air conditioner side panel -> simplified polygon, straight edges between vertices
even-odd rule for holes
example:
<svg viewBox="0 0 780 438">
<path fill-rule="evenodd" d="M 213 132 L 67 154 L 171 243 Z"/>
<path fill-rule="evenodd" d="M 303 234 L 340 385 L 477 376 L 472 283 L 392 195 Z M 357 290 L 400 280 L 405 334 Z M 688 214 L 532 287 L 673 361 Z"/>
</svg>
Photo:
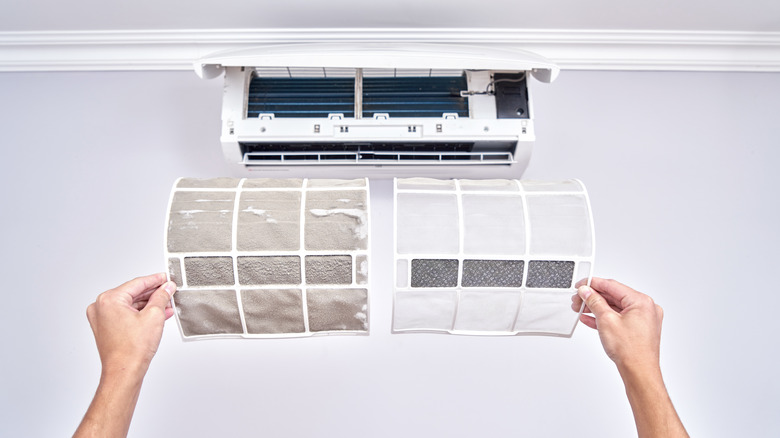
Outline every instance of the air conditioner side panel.
<svg viewBox="0 0 780 438">
<path fill-rule="evenodd" d="M 238 145 L 238 132 L 245 123 L 246 117 L 247 98 L 249 85 L 251 79 L 252 69 L 247 69 L 239 67 L 227 67 L 225 70 L 225 79 L 223 89 L 222 124 L 222 128 L 221 137 L 223 154 L 228 162 L 235 163 L 241 163 L 243 156 Z"/>
</svg>

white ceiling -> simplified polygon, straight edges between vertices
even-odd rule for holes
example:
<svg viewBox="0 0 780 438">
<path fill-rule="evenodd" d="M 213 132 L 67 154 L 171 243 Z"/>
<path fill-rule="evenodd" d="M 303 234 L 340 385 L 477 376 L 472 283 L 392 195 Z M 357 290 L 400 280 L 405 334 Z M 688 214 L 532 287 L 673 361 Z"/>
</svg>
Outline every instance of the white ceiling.
<svg viewBox="0 0 780 438">
<path fill-rule="evenodd" d="M 104 0 L 42 0 L 36 1 L 4 0 L 0 22 L 0 32 L 43 31 L 206 29 L 340 28 L 489 28 L 522 29 L 631 30 L 780 32 L 780 0 L 662 0 L 650 1 L 610 0 L 560 0 L 531 2 L 515 0 L 395 0 L 382 2 L 374 0 L 229 0 L 220 2 L 197 0 L 138 0 L 123 2 L 108 2 Z"/>
</svg>

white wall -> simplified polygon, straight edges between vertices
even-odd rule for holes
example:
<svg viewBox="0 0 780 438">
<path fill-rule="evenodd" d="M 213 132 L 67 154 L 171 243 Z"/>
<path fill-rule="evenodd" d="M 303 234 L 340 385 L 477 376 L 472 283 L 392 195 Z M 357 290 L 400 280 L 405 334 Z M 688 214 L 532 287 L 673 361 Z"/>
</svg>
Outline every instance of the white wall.
<svg viewBox="0 0 780 438">
<path fill-rule="evenodd" d="M 780 203 L 775 175 L 780 153 L 777 126 L 780 74 L 596 72 L 564 71 L 554 84 L 533 86 L 539 142 L 525 178 L 581 178 L 590 189 L 597 230 L 596 275 L 618 278 L 655 297 L 666 311 L 661 362 L 671 395 L 684 422 L 693 436 L 768 436 L 780 429 L 780 387 L 776 314 Z M 218 140 L 221 81 L 201 81 L 188 72 L 0 74 L 0 235 L 4 289 L 0 367 L 0 436 L 64 436 L 73 432 L 88 404 L 99 378 L 99 361 L 84 311 L 98 293 L 129 278 L 163 269 L 162 244 L 165 210 L 170 186 L 177 176 L 239 175 L 222 161 Z M 374 437 L 573 436 L 624 437 L 635 433 L 630 410 L 619 378 L 592 331 L 580 326 L 571 339 L 532 337 L 497 338 L 389 334 L 391 307 L 391 182 L 372 180 L 373 244 L 371 336 L 279 340 L 225 340 L 182 343 L 173 321 L 169 322 L 139 401 L 130 436 L 367 436 Z"/>
</svg>

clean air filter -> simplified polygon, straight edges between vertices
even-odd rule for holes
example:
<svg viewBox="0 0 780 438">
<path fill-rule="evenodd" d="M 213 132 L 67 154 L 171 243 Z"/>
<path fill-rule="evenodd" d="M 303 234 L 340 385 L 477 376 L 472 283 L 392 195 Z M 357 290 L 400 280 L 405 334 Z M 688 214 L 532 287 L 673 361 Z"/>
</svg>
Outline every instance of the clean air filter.
<svg viewBox="0 0 780 438">
<path fill-rule="evenodd" d="M 167 221 L 165 254 L 169 276 L 180 287 L 173 298 L 176 317 L 184 339 L 232 337 L 255 338 L 308 336 L 320 334 L 368 333 L 368 183 L 366 179 L 346 180 L 252 179 L 216 178 L 207 180 L 181 179 L 172 188 Z"/>
<path fill-rule="evenodd" d="M 588 195 L 580 181 L 544 182 L 508 180 L 440 180 L 423 178 L 395 179 L 395 282 L 393 332 L 438 332 L 456 334 L 512 335 L 529 334 L 571 336 L 579 316 L 571 310 L 571 298 L 579 281 L 589 281 L 594 258 L 594 234 Z"/>
</svg>

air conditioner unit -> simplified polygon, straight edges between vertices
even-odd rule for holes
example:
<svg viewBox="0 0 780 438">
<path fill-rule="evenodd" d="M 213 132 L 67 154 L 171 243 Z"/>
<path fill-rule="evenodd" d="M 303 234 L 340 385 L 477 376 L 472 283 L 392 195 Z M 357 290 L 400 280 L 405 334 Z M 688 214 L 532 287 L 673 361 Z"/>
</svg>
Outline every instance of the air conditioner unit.
<svg viewBox="0 0 780 438">
<path fill-rule="evenodd" d="M 461 46 L 438 44 L 323 43 L 282 45 L 219 53 L 200 60 L 194 65 L 199 76 L 209 79 L 225 73 L 221 141 L 225 158 L 250 169 L 280 172 L 276 176 L 332 176 L 336 166 L 339 177 L 366 176 L 368 167 L 372 176 L 413 176 L 518 178 L 527 167 L 534 140 L 533 110 L 528 88 L 530 75 L 543 82 L 551 82 L 560 71 L 552 62 L 529 52 L 478 46 Z"/>
</svg>

